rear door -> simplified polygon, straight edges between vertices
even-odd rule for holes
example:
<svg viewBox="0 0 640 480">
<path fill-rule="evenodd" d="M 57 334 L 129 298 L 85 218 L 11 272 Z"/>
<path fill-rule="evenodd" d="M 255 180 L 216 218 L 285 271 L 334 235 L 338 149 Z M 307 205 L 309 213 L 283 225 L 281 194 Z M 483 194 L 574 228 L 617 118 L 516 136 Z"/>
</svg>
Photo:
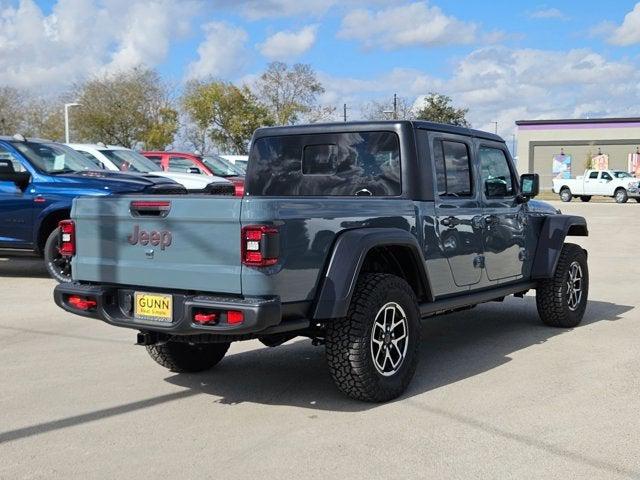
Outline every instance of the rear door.
<svg viewBox="0 0 640 480">
<path fill-rule="evenodd" d="M 518 183 L 514 168 L 506 147 L 503 143 L 478 140 L 478 157 L 480 169 L 480 186 L 482 191 L 483 229 L 483 240 L 486 272 L 489 280 L 497 281 L 511 278 L 515 279 L 523 275 L 523 269 L 526 258 L 525 241 L 526 218 L 523 204 L 517 201 Z"/>
<path fill-rule="evenodd" d="M 443 255 L 447 258 L 455 283 L 458 287 L 475 285 L 480 281 L 482 272 L 482 236 L 479 198 L 475 186 L 475 175 L 471 158 L 473 147 L 472 139 L 462 136 L 447 134 L 433 133 L 432 138 L 431 149 L 435 166 L 436 178 L 435 203 L 436 209 L 436 226 Z"/>
<path fill-rule="evenodd" d="M 233 197 L 219 197 L 191 195 L 178 195 L 166 197 L 143 196 L 83 197 L 75 200 L 72 218 L 76 221 L 77 253 L 73 260 L 73 274 L 75 280 L 126 285 L 235 294 L 241 294 L 240 222 L 241 200 Z"/>
</svg>

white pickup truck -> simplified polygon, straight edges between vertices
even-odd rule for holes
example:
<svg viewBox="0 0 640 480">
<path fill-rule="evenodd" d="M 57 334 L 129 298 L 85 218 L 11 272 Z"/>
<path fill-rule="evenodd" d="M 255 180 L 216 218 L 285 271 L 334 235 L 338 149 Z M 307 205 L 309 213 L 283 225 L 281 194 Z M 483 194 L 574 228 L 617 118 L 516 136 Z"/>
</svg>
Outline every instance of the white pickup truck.
<svg viewBox="0 0 640 480">
<path fill-rule="evenodd" d="M 614 198 L 617 203 L 626 203 L 629 198 L 633 198 L 640 203 L 640 190 L 639 185 L 640 181 L 625 171 L 617 170 L 586 170 L 583 176 L 579 176 L 575 179 L 553 179 L 553 192 L 558 194 L 563 202 L 570 202 L 573 197 L 578 197 L 584 202 L 588 202 L 592 196 L 605 196 Z"/>
</svg>

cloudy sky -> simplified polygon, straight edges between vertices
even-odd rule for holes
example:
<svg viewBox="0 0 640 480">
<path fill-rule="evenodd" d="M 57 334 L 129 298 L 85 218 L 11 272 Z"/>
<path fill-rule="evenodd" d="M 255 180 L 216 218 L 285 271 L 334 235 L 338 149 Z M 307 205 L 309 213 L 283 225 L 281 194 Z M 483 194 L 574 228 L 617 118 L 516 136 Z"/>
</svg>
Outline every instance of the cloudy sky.
<svg viewBox="0 0 640 480">
<path fill-rule="evenodd" d="M 510 137 L 516 119 L 600 116 L 637 116 L 640 105 L 640 1 L 555 1 L 549 4 L 511 0 L 478 1 L 312 0 L 0 0 L 0 84 L 29 88 L 41 93 L 60 92 L 77 80 L 143 63 L 155 68 L 178 86 L 190 78 L 214 77 L 248 83 L 272 60 L 310 63 L 318 73 L 327 91 L 322 102 L 341 108 L 346 102 L 353 119 L 365 100 L 391 98 L 394 92 L 419 101 L 422 95 L 434 91 L 452 96 L 456 104 L 470 108 L 469 118 L 474 127 L 491 130 L 498 120 L 500 133 Z"/>
</svg>

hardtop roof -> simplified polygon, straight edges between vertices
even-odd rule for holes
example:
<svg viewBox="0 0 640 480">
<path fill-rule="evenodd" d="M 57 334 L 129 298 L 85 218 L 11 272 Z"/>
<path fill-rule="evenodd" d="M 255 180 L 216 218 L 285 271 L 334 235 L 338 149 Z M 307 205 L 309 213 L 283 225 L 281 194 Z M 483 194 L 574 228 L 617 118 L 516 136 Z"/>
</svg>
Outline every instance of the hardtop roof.
<svg viewBox="0 0 640 480">
<path fill-rule="evenodd" d="M 464 127 L 418 120 L 391 120 L 387 121 L 362 121 L 307 124 L 288 126 L 264 127 L 257 129 L 255 133 L 255 138 L 267 136 L 278 136 L 308 134 L 323 133 L 331 133 L 350 132 L 378 130 L 394 130 L 403 126 L 409 126 L 416 128 L 480 138 L 500 142 L 505 142 L 500 136 L 487 132 Z"/>
</svg>

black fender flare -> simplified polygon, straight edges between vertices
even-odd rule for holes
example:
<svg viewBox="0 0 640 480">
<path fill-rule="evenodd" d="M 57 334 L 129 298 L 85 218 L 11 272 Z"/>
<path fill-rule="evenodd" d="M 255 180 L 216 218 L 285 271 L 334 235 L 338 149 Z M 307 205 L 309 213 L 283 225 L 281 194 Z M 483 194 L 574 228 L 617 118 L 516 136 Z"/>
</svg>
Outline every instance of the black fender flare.
<svg viewBox="0 0 640 480">
<path fill-rule="evenodd" d="M 569 215 L 549 215 L 545 220 L 541 228 L 535 255 L 532 267 L 531 279 L 544 279 L 553 277 L 563 245 L 567 236 L 588 236 L 588 232 L 587 223 L 584 217 Z"/>
<path fill-rule="evenodd" d="M 376 247 L 397 245 L 409 248 L 418 267 L 425 290 L 428 291 L 428 280 L 425 267 L 425 260 L 415 236 L 409 232 L 398 228 L 362 228 L 345 231 L 338 236 L 335 242 L 324 274 L 319 281 L 318 293 L 312 315 L 312 319 L 323 319 L 340 318 L 346 316 L 349 306 L 361 268 L 367 255 L 371 249 Z"/>
</svg>

